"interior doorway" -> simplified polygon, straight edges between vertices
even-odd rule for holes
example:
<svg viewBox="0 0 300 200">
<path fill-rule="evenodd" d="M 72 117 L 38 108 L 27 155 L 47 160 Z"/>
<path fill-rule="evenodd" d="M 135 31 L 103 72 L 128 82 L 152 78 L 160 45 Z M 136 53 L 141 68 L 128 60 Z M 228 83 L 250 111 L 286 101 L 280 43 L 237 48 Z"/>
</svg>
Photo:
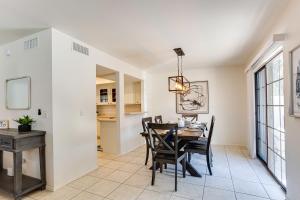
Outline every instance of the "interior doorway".
<svg viewBox="0 0 300 200">
<path fill-rule="evenodd" d="M 263 67 L 255 73 L 255 88 L 256 110 L 256 150 L 258 158 L 263 161 L 276 180 L 286 189 L 286 171 L 285 148 L 285 139 L 284 116 L 284 97 L 283 57 L 283 53 L 280 53 L 272 59 Z"/>
<path fill-rule="evenodd" d="M 98 151 L 101 151 L 114 154 L 118 153 L 119 144 L 118 129 L 117 130 L 118 120 L 118 93 L 119 91 L 117 90 L 118 84 L 118 72 L 102 66 L 98 65 L 96 67 L 96 106 L 96 110 L 97 116 L 96 123 L 97 129 L 97 147 Z"/>
</svg>

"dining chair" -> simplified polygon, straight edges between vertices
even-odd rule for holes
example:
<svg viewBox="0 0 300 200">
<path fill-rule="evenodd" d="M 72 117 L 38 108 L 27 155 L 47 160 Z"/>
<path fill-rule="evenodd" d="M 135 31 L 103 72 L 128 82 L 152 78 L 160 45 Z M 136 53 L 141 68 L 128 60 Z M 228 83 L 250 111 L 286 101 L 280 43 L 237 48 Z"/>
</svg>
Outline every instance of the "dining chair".
<svg viewBox="0 0 300 200">
<path fill-rule="evenodd" d="M 152 180 L 151 184 L 154 185 L 155 181 L 156 167 L 158 162 L 159 166 L 162 173 L 162 166 L 167 163 L 175 165 L 175 191 L 177 191 L 177 179 L 178 163 L 182 161 L 183 169 L 183 177 L 187 176 L 186 175 L 186 152 L 178 150 L 178 124 L 166 124 L 148 123 L 149 131 L 149 136 L 150 146 L 152 154 Z M 172 142 L 165 140 L 167 139 L 171 134 L 173 138 Z"/>
<path fill-rule="evenodd" d="M 150 149 L 149 137 L 149 133 L 148 130 L 149 132 L 148 125 L 150 123 L 152 123 L 152 117 L 145 117 L 147 118 L 142 118 L 142 122 L 143 132 L 139 134 L 141 134 L 145 139 L 146 145 L 146 154 L 145 165 L 147 165 L 149 157 L 149 153 L 150 153 L 149 149 Z"/>
<path fill-rule="evenodd" d="M 213 130 L 215 122 L 215 116 L 212 116 L 210 127 L 209 131 L 208 138 L 202 138 L 199 140 L 189 141 L 185 148 L 185 152 L 190 153 L 197 153 L 203 155 L 207 156 L 206 157 L 207 166 L 209 171 L 209 174 L 212 175 L 212 169 L 211 171 L 212 163 L 212 155 L 213 157 L 211 146 L 211 141 L 213 133 Z"/>
<path fill-rule="evenodd" d="M 186 120 L 190 120 L 192 122 L 198 121 L 198 114 L 182 114 L 182 118 Z"/>
<path fill-rule="evenodd" d="M 162 118 L 162 116 L 161 115 L 155 116 L 154 120 L 156 122 L 154 123 L 162 124 L 163 123 Z"/>
</svg>

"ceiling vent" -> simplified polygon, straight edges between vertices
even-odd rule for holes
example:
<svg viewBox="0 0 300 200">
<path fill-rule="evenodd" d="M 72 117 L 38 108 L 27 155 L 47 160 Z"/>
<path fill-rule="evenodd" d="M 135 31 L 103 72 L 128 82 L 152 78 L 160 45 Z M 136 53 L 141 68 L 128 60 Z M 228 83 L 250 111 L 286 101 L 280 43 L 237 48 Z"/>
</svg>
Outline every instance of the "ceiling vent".
<svg viewBox="0 0 300 200">
<path fill-rule="evenodd" d="M 24 48 L 25 50 L 32 49 L 38 47 L 38 38 L 37 37 L 26 41 L 24 41 Z"/>
<path fill-rule="evenodd" d="M 77 43 L 73 42 L 73 50 L 79 52 L 80 53 L 88 56 L 89 54 L 89 48 L 88 48 Z"/>
</svg>

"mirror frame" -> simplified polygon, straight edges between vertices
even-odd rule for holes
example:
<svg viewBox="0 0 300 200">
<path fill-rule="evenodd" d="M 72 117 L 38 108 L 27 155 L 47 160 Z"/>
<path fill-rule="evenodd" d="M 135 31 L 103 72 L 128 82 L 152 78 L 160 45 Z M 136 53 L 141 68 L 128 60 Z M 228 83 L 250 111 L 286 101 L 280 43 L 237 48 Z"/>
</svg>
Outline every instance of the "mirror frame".
<svg viewBox="0 0 300 200">
<path fill-rule="evenodd" d="M 6 89 L 5 95 L 6 109 L 11 110 L 29 110 L 31 107 L 31 77 L 29 76 L 24 76 L 22 77 L 7 79 L 6 80 L 5 90 Z M 28 79 L 29 84 L 28 91 L 28 106 L 25 108 L 9 108 L 8 106 L 7 91 L 8 93 L 7 89 L 8 83 L 10 81 L 16 80 L 19 80 L 20 79 Z"/>
</svg>

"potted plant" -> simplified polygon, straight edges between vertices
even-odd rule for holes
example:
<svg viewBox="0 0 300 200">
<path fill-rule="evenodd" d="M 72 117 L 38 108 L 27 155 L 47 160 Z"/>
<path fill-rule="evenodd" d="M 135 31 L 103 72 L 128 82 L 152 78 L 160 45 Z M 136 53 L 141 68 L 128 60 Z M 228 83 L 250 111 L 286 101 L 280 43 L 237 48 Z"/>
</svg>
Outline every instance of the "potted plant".
<svg viewBox="0 0 300 200">
<path fill-rule="evenodd" d="M 18 129 L 19 132 L 27 132 L 31 131 L 31 127 L 32 123 L 36 122 L 33 119 L 27 115 L 22 117 L 21 117 L 17 120 L 13 120 L 15 121 L 19 124 Z"/>
</svg>

